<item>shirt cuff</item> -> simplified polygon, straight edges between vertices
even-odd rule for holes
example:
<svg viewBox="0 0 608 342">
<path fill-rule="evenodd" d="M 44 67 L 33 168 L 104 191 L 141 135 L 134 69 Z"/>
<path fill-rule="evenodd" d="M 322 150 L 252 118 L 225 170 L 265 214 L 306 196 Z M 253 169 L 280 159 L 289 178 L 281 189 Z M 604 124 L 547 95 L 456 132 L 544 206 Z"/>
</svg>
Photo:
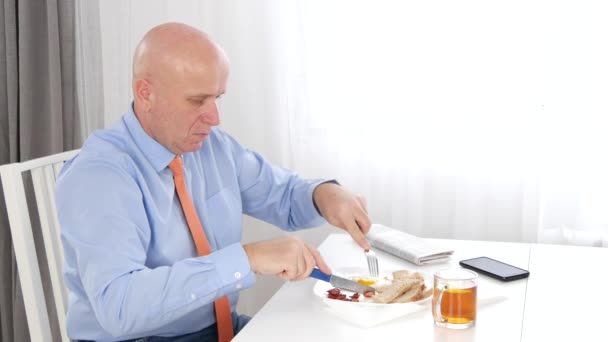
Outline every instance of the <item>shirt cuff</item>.
<svg viewBox="0 0 608 342">
<path fill-rule="evenodd" d="M 240 243 L 234 243 L 215 252 L 208 255 L 216 267 L 216 271 L 221 285 L 221 289 L 224 295 L 240 291 L 244 289 L 252 287 L 255 283 L 255 274 L 251 269 L 247 255 Z"/>
</svg>

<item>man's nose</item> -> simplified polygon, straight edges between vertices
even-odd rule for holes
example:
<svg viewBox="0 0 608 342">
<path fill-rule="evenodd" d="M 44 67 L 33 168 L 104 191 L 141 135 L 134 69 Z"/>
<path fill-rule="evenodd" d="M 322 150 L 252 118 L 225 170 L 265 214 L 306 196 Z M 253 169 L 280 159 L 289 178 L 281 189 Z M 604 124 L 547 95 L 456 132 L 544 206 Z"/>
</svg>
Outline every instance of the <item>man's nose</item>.
<svg viewBox="0 0 608 342">
<path fill-rule="evenodd" d="M 219 111 L 216 100 L 215 99 L 211 101 L 209 101 L 209 105 L 204 109 L 203 117 L 203 121 L 207 124 L 211 126 L 215 126 L 220 124 L 219 115 Z"/>
</svg>

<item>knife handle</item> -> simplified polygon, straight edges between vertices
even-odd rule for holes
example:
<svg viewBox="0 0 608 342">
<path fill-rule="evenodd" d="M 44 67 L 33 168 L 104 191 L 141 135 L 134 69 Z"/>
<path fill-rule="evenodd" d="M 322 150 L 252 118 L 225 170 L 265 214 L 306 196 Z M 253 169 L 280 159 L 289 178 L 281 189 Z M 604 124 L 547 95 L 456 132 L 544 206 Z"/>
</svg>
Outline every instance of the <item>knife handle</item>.
<svg viewBox="0 0 608 342">
<path fill-rule="evenodd" d="M 322 272 L 322 271 L 315 267 L 312 271 L 310 275 L 310 277 L 312 277 L 323 281 L 330 282 L 330 279 L 331 275 L 326 274 Z"/>
</svg>

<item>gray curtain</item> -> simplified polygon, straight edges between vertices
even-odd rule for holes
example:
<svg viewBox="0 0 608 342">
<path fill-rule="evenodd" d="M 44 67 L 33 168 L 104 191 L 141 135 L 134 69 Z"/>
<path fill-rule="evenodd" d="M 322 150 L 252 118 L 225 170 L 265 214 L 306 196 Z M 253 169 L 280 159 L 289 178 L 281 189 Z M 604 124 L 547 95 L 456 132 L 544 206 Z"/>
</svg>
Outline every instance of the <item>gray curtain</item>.
<svg viewBox="0 0 608 342">
<path fill-rule="evenodd" d="M 75 0 L 0 0 L 0 164 L 23 161 L 80 147 L 83 134 L 78 110 L 76 89 L 75 30 Z M 8 224 L 3 196 L 0 197 L 0 341 L 30 341 Z"/>
</svg>

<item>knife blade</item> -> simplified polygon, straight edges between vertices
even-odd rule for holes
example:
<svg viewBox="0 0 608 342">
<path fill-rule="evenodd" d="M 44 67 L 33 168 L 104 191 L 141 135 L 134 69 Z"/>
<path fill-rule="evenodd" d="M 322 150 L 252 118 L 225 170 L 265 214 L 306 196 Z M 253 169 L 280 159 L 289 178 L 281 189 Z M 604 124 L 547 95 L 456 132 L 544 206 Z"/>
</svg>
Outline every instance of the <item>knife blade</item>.
<svg viewBox="0 0 608 342">
<path fill-rule="evenodd" d="M 360 293 L 362 294 L 366 292 L 371 291 L 375 292 L 375 289 L 373 287 L 360 284 L 355 281 L 345 278 L 331 274 L 327 274 L 321 271 L 317 268 L 313 268 L 313 272 L 309 276 L 317 279 L 328 282 L 334 287 Z"/>
</svg>

